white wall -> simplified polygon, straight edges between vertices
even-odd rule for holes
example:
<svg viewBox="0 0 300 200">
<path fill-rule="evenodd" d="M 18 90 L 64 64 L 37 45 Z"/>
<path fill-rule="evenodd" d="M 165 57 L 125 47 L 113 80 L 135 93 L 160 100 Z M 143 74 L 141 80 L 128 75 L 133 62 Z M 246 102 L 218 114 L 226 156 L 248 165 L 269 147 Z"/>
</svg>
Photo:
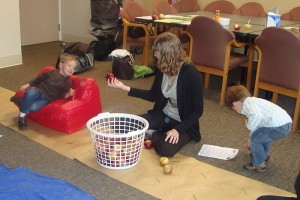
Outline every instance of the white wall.
<svg viewBox="0 0 300 200">
<path fill-rule="evenodd" d="M 68 42 L 76 42 L 78 41 L 88 43 L 91 41 L 97 39 L 88 32 L 91 29 L 90 23 L 91 15 L 90 0 L 62 0 L 61 3 L 61 36 L 63 41 Z"/>
<path fill-rule="evenodd" d="M 0 68 L 2 68 L 15 65 L 22 64 L 21 38 L 20 31 L 20 27 L 19 4 L 19 0 L 9 0 L 1 2 L 0 13 L 0 25 L 1 29 L 0 34 Z"/>
</svg>

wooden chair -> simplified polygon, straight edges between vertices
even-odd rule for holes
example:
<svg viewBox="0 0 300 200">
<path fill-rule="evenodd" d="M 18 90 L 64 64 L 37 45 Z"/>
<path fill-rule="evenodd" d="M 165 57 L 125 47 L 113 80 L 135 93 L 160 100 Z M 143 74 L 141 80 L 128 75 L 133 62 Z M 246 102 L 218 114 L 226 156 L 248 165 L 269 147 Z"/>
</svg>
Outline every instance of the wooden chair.
<svg viewBox="0 0 300 200">
<path fill-rule="evenodd" d="M 187 31 L 190 37 L 191 41 L 190 48 L 190 52 L 189 56 L 199 71 L 205 73 L 205 81 L 204 85 L 207 89 L 209 85 L 209 79 L 211 74 L 222 77 L 222 87 L 221 92 L 220 105 L 224 105 L 225 101 L 225 92 L 227 87 L 228 73 L 230 70 L 238 66 L 248 67 L 247 74 L 247 82 L 246 87 L 250 89 L 251 82 L 252 62 L 247 55 L 236 53 L 231 51 L 233 47 L 244 47 L 248 44 L 242 43 L 238 43 L 235 39 L 235 35 L 231 31 L 224 29 L 222 25 L 218 22 L 211 18 L 203 16 L 198 16 L 193 18 L 190 25 L 187 27 Z"/>
<path fill-rule="evenodd" d="M 266 17 L 266 13 L 262 5 L 256 2 L 249 2 L 244 4 L 239 8 L 234 10 L 232 13 L 233 14 L 246 16 L 257 17 L 265 18 Z"/>
<path fill-rule="evenodd" d="M 268 27 L 262 31 L 262 34 L 255 39 L 255 46 L 258 52 L 259 57 L 254 92 L 254 96 L 258 96 L 260 88 L 273 93 L 272 102 L 277 104 L 278 94 L 280 94 L 291 97 L 296 99 L 296 103 L 293 121 L 292 132 L 296 132 L 299 119 L 300 101 L 300 65 L 299 67 L 300 59 L 299 55 L 300 53 L 300 37 L 289 31 L 283 28 L 275 27 Z"/>
<path fill-rule="evenodd" d="M 214 1 L 205 6 L 204 11 L 215 12 L 215 10 L 220 10 L 221 13 L 225 13 L 230 14 L 236 9 L 233 3 L 230 2 L 225 0 L 217 0 L 219 1 Z"/>
<path fill-rule="evenodd" d="M 121 15 L 124 27 L 123 38 L 123 49 L 126 49 L 128 45 L 133 46 L 142 46 L 143 48 L 144 60 L 144 65 L 148 65 L 149 48 L 150 48 L 157 35 L 156 32 L 156 28 L 152 29 L 151 24 L 147 24 L 135 23 L 135 18 L 141 16 L 145 16 L 150 15 L 149 11 L 143 8 L 137 3 L 134 1 L 125 1 L 123 5 L 123 8 L 121 12 Z M 139 27 L 143 28 L 145 32 L 145 36 L 137 38 L 134 38 L 130 37 L 129 32 L 129 27 Z M 150 34 L 150 30 L 153 30 L 153 35 Z"/>
<path fill-rule="evenodd" d="M 282 20 L 295 21 L 296 21 L 300 22 L 300 6 L 298 7 L 296 7 L 291 10 L 287 13 L 283 14 L 281 17 Z"/>
<path fill-rule="evenodd" d="M 177 0 L 175 4 L 173 5 L 177 10 L 180 13 L 182 13 L 195 12 L 200 10 L 200 7 L 198 3 L 198 0 Z"/>
</svg>

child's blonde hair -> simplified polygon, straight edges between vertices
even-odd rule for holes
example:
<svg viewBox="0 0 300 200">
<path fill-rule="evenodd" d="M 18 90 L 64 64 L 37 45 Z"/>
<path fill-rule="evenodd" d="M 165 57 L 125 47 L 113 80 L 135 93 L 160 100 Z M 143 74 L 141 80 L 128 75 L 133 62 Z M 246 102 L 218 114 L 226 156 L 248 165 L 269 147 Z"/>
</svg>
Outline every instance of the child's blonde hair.
<svg viewBox="0 0 300 200">
<path fill-rule="evenodd" d="M 233 102 L 241 101 L 242 103 L 247 97 L 251 97 L 251 96 L 250 92 L 243 86 L 241 85 L 238 85 L 234 86 L 228 87 L 225 95 L 226 106 L 231 107 L 233 107 Z"/>
<path fill-rule="evenodd" d="M 191 62 L 184 49 L 183 48 L 181 43 L 179 39 L 175 34 L 168 32 L 164 32 L 158 36 L 154 42 L 153 47 L 153 51 L 158 51 L 160 54 L 160 58 L 157 62 L 157 66 L 160 71 L 167 74 L 171 76 L 177 75 L 178 74 L 178 70 L 183 62 L 191 63 Z"/>
<path fill-rule="evenodd" d="M 70 54 L 64 53 L 60 55 L 60 63 L 64 63 L 70 61 L 75 61 L 77 64 L 77 56 Z"/>
</svg>

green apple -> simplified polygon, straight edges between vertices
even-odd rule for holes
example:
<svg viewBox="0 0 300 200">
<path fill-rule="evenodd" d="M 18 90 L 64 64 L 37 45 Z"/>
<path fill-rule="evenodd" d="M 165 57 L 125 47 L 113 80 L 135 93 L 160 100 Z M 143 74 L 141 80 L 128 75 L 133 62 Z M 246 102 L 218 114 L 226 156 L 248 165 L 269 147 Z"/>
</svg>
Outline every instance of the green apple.
<svg viewBox="0 0 300 200">
<path fill-rule="evenodd" d="M 167 164 L 163 166 L 163 172 L 166 174 L 171 174 L 173 170 L 173 167 L 169 164 Z"/>
<path fill-rule="evenodd" d="M 166 157 L 161 157 L 159 161 L 160 161 L 160 165 L 163 166 L 168 164 L 169 163 L 169 159 Z"/>
</svg>

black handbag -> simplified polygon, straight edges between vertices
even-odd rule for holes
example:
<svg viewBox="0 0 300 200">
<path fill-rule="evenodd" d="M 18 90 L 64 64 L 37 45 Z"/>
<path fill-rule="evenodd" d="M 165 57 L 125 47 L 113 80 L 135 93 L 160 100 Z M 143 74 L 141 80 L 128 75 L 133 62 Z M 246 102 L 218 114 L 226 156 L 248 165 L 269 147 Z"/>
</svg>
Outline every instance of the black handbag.
<svg viewBox="0 0 300 200">
<path fill-rule="evenodd" d="M 134 74 L 134 60 L 132 55 L 131 54 L 122 58 L 116 57 L 113 58 L 112 67 L 112 72 L 118 79 L 129 80 L 133 78 Z"/>
</svg>

